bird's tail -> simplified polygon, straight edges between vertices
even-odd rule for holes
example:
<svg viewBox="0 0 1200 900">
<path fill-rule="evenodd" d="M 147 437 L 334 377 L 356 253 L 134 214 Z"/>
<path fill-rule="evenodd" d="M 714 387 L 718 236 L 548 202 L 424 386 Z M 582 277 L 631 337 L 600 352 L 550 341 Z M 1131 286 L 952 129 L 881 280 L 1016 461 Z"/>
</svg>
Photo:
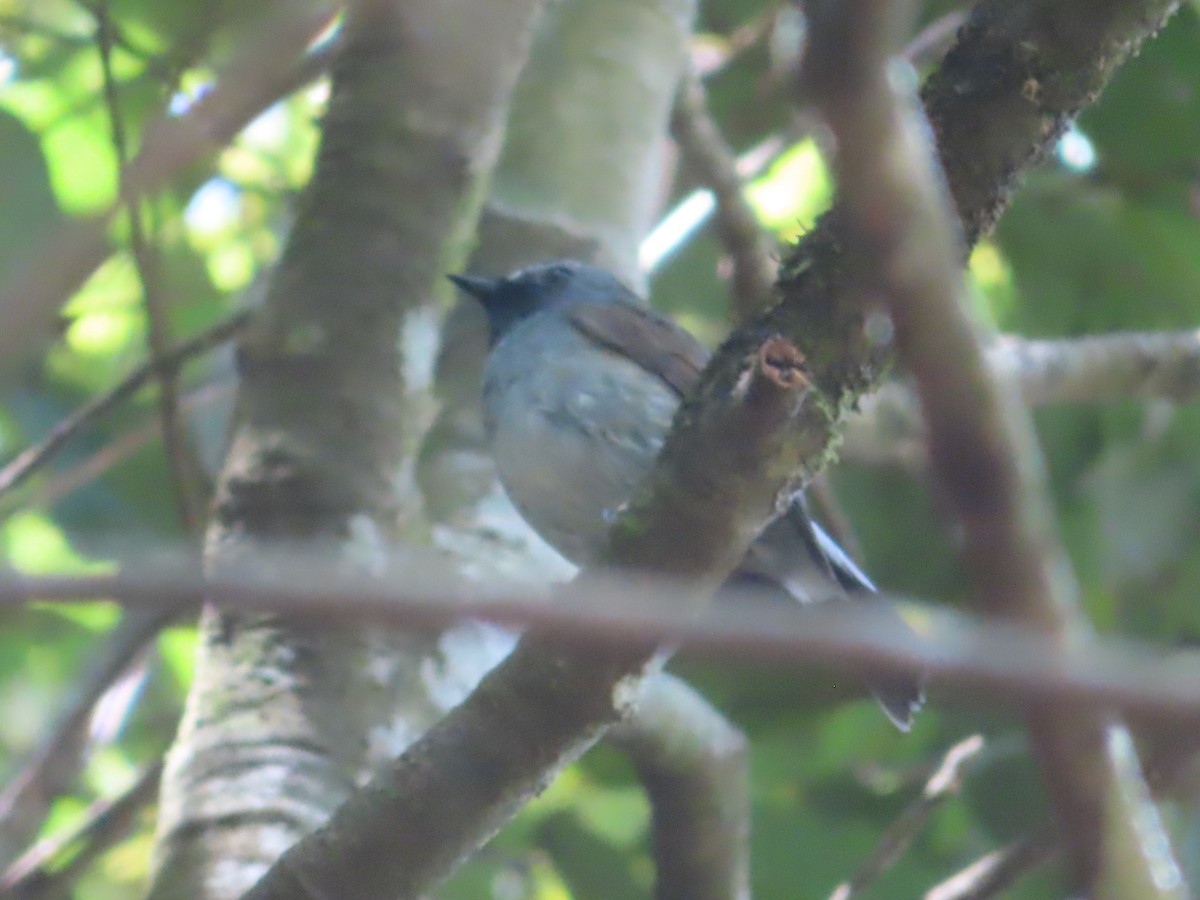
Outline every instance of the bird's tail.
<svg viewBox="0 0 1200 900">
<path fill-rule="evenodd" d="M 769 525 L 755 543 L 743 564 L 744 573 L 761 583 L 772 583 L 781 588 L 792 598 L 802 603 L 822 602 L 833 594 L 863 598 L 877 594 L 876 586 L 847 553 L 817 524 L 808 515 L 802 495 L 797 494 L 783 515 Z M 925 703 L 924 678 L 886 677 L 871 676 L 867 681 L 871 691 L 890 720 L 902 731 L 909 731 L 915 714 Z M 911 629 L 900 613 L 889 607 L 887 614 L 895 619 L 896 628 Z"/>
<path fill-rule="evenodd" d="M 812 545 L 828 562 L 832 573 L 837 581 L 851 597 L 868 593 L 875 594 L 878 590 L 870 579 L 844 550 L 814 521 L 808 515 L 799 497 L 788 511 L 788 515 L 793 515 L 794 508 L 810 529 Z M 884 677 L 874 676 L 867 681 L 871 691 L 887 716 L 901 731 L 909 732 L 913 717 L 925 703 L 924 678 Z M 906 629 L 910 627 L 900 614 L 892 610 L 898 626 Z"/>
<path fill-rule="evenodd" d="M 903 732 L 908 732 L 911 728 L 914 715 L 924 706 L 925 698 L 923 679 L 882 678 L 875 676 L 868 679 L 868 685 L 872 694 L 890 721 Z"/>
</svg>

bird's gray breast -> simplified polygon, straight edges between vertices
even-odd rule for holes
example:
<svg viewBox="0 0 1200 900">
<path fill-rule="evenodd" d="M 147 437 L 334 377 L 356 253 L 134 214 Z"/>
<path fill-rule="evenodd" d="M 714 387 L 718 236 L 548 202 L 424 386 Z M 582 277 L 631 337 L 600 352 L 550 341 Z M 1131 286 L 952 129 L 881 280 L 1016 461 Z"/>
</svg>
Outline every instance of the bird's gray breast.
<svg viewBox="0 0 1200 900">
<path fill-rule="evenodd" d="M 679 399 L 663 382 L 623 356 L 595 345 L 554 311 L 537 314 L 514 327 L 492 350 L 484 374 L 484 405 L 485 423 L 500 478 L 512 501 L 539 534 L 574 563 L 587 564 L 602 549 L 613 514 L 628 499 L 658 453 Z"/>
</svg>

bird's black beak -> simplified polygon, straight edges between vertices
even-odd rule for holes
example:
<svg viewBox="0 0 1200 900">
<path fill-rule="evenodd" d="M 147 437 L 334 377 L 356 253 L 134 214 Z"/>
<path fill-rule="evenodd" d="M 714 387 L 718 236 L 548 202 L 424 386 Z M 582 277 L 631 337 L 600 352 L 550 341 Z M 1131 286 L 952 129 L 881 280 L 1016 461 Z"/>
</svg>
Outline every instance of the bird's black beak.
<svg viewBox="0 0 1200 900">
<path fill-rule="evenodd" d="M 450 281 L 467 294 L 481 301 L 485 300 L 491 295 L 498 285 L 498 280 L 472 276 L 451 274 L 447 276 Z"/>
</svg>

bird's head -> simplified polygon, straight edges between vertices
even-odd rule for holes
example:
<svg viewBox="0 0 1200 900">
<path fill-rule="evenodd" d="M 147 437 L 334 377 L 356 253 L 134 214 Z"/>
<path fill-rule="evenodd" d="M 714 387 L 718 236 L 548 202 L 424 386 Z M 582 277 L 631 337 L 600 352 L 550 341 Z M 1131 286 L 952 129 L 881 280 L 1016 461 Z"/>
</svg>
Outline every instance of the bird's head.
<svg viewBox="0 0 1200 900">
<path fill-rule="evenodd" d="M 604 269 L 573 260 L 559 260 L 530 266 L 498 279 L 461 275 L 449 275 L 450 280 L 462 290 L 479 301 L 487 313 L 490 330 L 490 344 L 494 345 L 517 323 L 539 312 L 569 303 L 614 302 L 632 298 L 630 291 L 611 273 Z"/>
</svg>

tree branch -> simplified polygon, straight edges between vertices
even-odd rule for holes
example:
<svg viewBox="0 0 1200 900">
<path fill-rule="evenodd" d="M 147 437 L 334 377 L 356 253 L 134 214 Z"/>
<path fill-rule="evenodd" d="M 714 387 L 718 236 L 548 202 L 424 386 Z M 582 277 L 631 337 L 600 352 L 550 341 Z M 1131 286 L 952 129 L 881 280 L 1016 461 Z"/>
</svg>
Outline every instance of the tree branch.
<svg viewBox="0 0 1200 900">
<path fill-rule="evenodd" d="M 648 185 L 663 182 L 663 136 L 678 74 L 684 69 L 695 10 L 693 0 L 629 0 L 599 4 L 585 0 L 571 0 L 551 6 L 540 21 L 532 53 L 514 95 L 505 146 L 495 172 L 468 272 L 505 273 L 536 261 L 564 256 L 601 262 L 633 285 L 644 276 L 635 268 L 634 249 L 648 222 Z M 487 333 L 481 310 L 474 301 L 460 304 L 445 325 L 437 369 L 441 410 L 423 445 L 418 469 L 427 509 L 440 518 L 437 543 L 463 557 L 467 571 L 513 577 L 556 578 L 565 566 L 521 520 L 496 481 L 486 449 L 479 401 Z M 698 844 L 676 838 L 684 829 L 703 832 L 712 819 L 688 826 L 684 812 L 704 813 L 699 804 L 686 810 L 669 790 L 662 792 L 672 814 L 660 814 L 657 779 L 651 787 L 653 841 L 659 852 L 657 880 L 660 892 L 682 897 L 724 888 L 745 864 L 746 844 L 733 842 L 714 849 L 706 865 L 696 866 Z M 676 713 L 712 720 L 704 735 L 716 732 L 720 714 L 710 708 L 704 718 L 700 699 L 681 688 L 662 698 L 661 707 L 675 697 Z M 689 774 L 686 759 L 675 757 L 674 777 L 696 785 L 706 784 L 718 762 L 698 751 Z M 649 744 L 664 733 L 648 717 L 635 713 Z M 732 821 L 724 835 L 748 812 L 734 802 L 722 814 Z M 667 764 L 649 748 L 637 755 L 651 768 Z M 563 47 L 588 49 L 564 55 Z"/>
<path fill-rule="evenodd" d="M 943 167 L 970 247 L 990 230 L 1009 203 L 1023 173 L 1046 157 L 1081 110 L 1098 98 L 1105 85 L 1122 64 L 1137 53 L 1143 41 L 1157 33 L 1180 4 L 1174 0 L 1086 0 L 1005 2 L 1001 0 L 984 0 L 975 7 L 950 51 L 922 88 L 922 98 L 940 150 Z"/>
<path fill-rule="evenodd" d="M 17 487 L 52 459 L 78 433 L 101 418 L 118 405 L 131 397 L 160 372 L 177 370 L 188 360 L 228 341 L 246 326 L 249 320 L 249 312 L 239 312 L 161 355 L 138 366 L 115 386 L 92 400 L 56 424 L 43 440 L 25 449 L 0 470 L 0 498 Z"/>
<path fill-rule="evenodd" d="M 406 553 L 370 577 L 337 570 L 328 558 L 311 548 L 282 553 L 264 550 L 249 567 L 200 576 L 193 561 L 146 569 L 127 565 L 118 575 L 58 576 L 0 575 L 0 609 L 34 601 L 91 602 L 106 596 L 132 609 L 155 610 L 200 595 L 243 615 L 275 612 L 322 627 L 354 620 L 424 630 L 441 628 L 465 618 L 524 628 L 600 652 L 605 646 L 687 645 L 690 655 L 789 667 L 827 666 L 847 673 L 897 675 L 928 671 L 942 695 L 967 703 L 1054 701 L 1089 709 L 1113 708 L 1137 716 L 1140 723 L 1169 725 L 1169 749 L 1176 750 L 1200 716 L 1200 651 L 1163 648 L 1132 640 L 1089 636 L 1067 645 L 1028 627 L 981 620 L 937 607 L 919 606 L 922 637 L 896 631 L 894 619 L 871 604 L 840 604 L 802 609 L 732 600 L 687 617 L 678 614 L 695 596 L 694 588 L 668 581 L 592 575 L 569 586 L 573 604 L 531 598 L 538 590 L 523 588 L 486 592 L 457 578 L 438 577 L 439 560 Z"/>
<path fill-rule="evenodd" d="M 495 157 L 513 85 L 526 54 L 539 0 L 513 0 L 481 6 L 461 0 L 363 0 L 347 10 L 317 162 L 263 305 L 240 343 L 236 418 L 206 539 L 206 567 L 215 574 L 258 558 L 276 542 L 302 539 L 337 549 L 334 569 L 367 571 L 379 561 L 416 505 L 400 488 L 405 455 L 413 439 L 399 337 L 405 319 L 436 295 L 448 265 L 462 258 Z M 273 616 L 251 617 L 210 606 L 203 616 L 197 673 L 164 778 L 153 899 L 220 900 L 240 896 L 278 857 L 280 851 L 325 821 L 346 795 L 411 735 L 396 707 L 415 678 L 421 657 L 401 653 L 417 639 L 355 622 L 321 623 Z"/>
<path fill-rule="evenodd" d="M 1002 335 L 985 349 L 985 359 L 995 378 L 1013 383 L 1026 404 L 1033 407 L 1062 403 L 1098 403 L 1131 398 L 1162 398 L 1185 403 L 1200 396 L 1200 333 L 1193 329 L 1179 332 L 1123 333 L 1063 339 L 1032 339 Z M 926 434 L 916 396 L 903 383 L 889 383 L 863 398 L 861 413 L 847 419 L 841 456 L 862 462 L 922 467 L 926 464 Z"/>
<path fill-rule="evenodd" d="M 1078 607 L 1078 587 L 1056 533 L 1045 494 L 1040 456 L 1027 414 L 987 371 L 974 327 L 965 314 L 960 263 L 962 248 L 948 215 L 940 181 L 924 145 L 922 124 L 903 95 L 903 77 L 888 68 L 890 51 L 897 45 L 897 5 L 875 2 L 835 13 L 814 9 L 808 76 L 839 147 L 835 167 L 842 199 L 839 210 L 847 249 L 855 254 L 861 288 L 886 298 L 900 356 L 914 373 L 930 431 L 930 457 L 965 532 L 964 556 L 981 606 L 991 614 L 1034 624 L 1054 639 L 1066 640 L 1088 628 Z M 1166 834 L 1151 801 L 1127 730 L 1057 704 L 1031 704 L 1026 717 L 1070 856 L 1076 888 L 1089 896 L 1181 897 L 1186 892 Z M 1004 5 L 1003 12 L 983 3 L 963 30 L 968 35 L 995 16 L 1065 27 L 1072 23 L 1059 17 L 1063 4 Z M 1040 103 L 1042 88 L 1057 95 L 1058 81 L 1039 72 L 1030 105 Z M 1068 31 L 1068 39 L 1095 30 L 1097 14 Z M 1125 21 L 1129 11 L 1109 6 L 1110 24 Z M 1032 58 L 1040 45 L 1033 44 L 1020 50 Z"/>
<path fill-rule="evenodd" d="M 113 466 L 129 457 L 142 447 L 151 443 L 161 432 L 156 417 L 113 436 L 110 440 L 61 471 L 51 475 L 24 496 L 18 493 L 5 495 L 0 502 L 0 520 L 5 519 L 22 506 L 49 505 L 79 489 L 102 475 Z M 185 411 L 191 413 L 221 404 L 232 398 L 232 384 L 218 381 L 185 393 L 181 400 Z"/>
<path fill-rule="evenodd" d="M 0 890 L 5 896 L 31 900 L 65 897 L 84 869 L 103 853 L 124 838 L 136 827 L 138 814 L 155 799 L 163 766 L 158 762 L 146 767 L 129 788 L 115 798 L 98 800 L 84 812 L 79 824 L 64 835 L 51 837 L 39 842 L 7 869 L 0 878 Z M 72 854 L 61 868 L 50 869 L 67 851 Z"/>
<path fill-rule="evenodd" d="M 420 896 L 490 837 L 564 765 L 576 758 L 629 711 L 658 642 L 631 640 L 614 647 L 542 635 L 533 630 L 465 701 L 407 750 L 383 777 L 343 804 L 327 826 L 289 851 L 246 899 L 318 896 L 336 889 L 339 896 L 366 899 L 386 890 L 400 897 Z M 697 609 L 733 568 L 771 510 L 776 487 L 787 471 L 763 466 L 808 386 L 797 351 L 783 340 L 769 339 L 744 363 L 744 373 L 722 392 L 710 391 L 703 408 L 679 417 L 649 477 L 615 523 L 607 562 L 630 573 L 666 572 L 681 580 L 681 610 Z M 350 890 L 345 883 L 349 872 L 361 873 Z M 562 603 L 578 602 L 568 588 Z M 589 575 L 574 583 L 586 589 Z"/>
<path fill-rule="evenodd" d="M 736 158 L 719 133 L 709 137 L 703 134 L 709 127 L 698 117 L 692 125 L 690 112 L 677 106 L 677 114 L 684 115 L 683 128 L 677 136 L 685 153 L 693 149 L 696 155 L 692 161 L 709 187 L 691 192 L 665 215 L 642 243 L 640 254 L 641 265 L 650 273 L 658 269 L 669 256 L 694 238 L 712 214 L 721 216 L 723 205 L 729 210 L 721 230 L 732 229 L 733 241 L 726 243 L 731 246 L 750 241 L 750 231 L 739 210 L 746 202 L 731 193 L 732 187 L 744 183 L 762 172 L 799 139 L 810 135 L 808 125 L 798 122 L 769 137 Z M 954 10 L 933 21 L 906 46 L 905 55 L 914 65 L 923 66 L 939 58 L 966 17 L 962 10 Z M 742 27 L 742 35 L 730 37 L 730 52 L 735 54 L 750 46 L 772 28 L 779 10 L 772 10 Z M 700 59 L 693 60 L 700 76 L 708 78 L 731 58 L 725 55 L 706 67 Z M 767 244 L 765 264 L 772 273 L 778 268 L 772 258 L 775 248 L 773 243 Z M 696 130 L 694 145 L 685 132 L 692 128 Z M 765 262 L 754 263 L 746 256 L 745 263 L 760 268 Z M 734 278 L 744 277 L 749 282 L 756 277 L 751 269 L 747 275 Z M 755 220 L 754 228 L 762 230 Z"/>
<path fill-rule="evenodd" d="M 959 872 L 930 889 L 924 896 L 924 900 L 985 900 L 999 896 L 1023 876 L 1051 859 L 1060 851 L 1050 827 L 1046 827 L 1024 836 L 999 850 L 990 852 Z"/>
<path fill-rule="evenodd" d="M 672 116 L 671 131 L 681 150 L 684 162 L 714 194 L 717 235 L 732 261 L 731 307 L 735 320 L 742 321 L 766 309 L 773 294 L 776 265 L 772 258 L 774 242 L 761 224 L 744 194 L 744 183 L 738 172 L 738 161 L 708 111 L 705 89 L 697 73 L 689 70 L 680 87 Z"/>
<path fill-rule="evenodd" d="M 999 377 L 1013 380 L 1026 403 L 1034 407 L 1054 403 L 1093 403 L 1130 398 L 1163 398 L 1186 403 L 1200 397 L 1200 331 L 1190 329 L 1178 332 L 1122 333 L 1057 340 L 1019 339 L 1001 336 L 987 351 L 988 362 Z"/>
<path fill-rule="evenodd" d="M 6 846 L 20 846 L 36 832 L 52 803 L 77 777 L 85 758 L 82 732 L 89 716 L 99 700 L 165 626 L 185 609 L 198 605 L 200 594 L 166 590 L 161 596 L 164 603 L 152 607 L 129 611 L 103 641 L 70 693 L 37 750 L 8 783 L 0 795 L 0 822 Z M 194 571 L 190 579 L 199 588 Z"/>
<path fill-rule="evenodd" d="M 786 265 L 785 303 L 732 337 L 707 369 L 695 397 L 683 405 L 663 453 L 646 484 L 616 525 L 611 563 L 687 576 L 698 596 L 711 587 L 731 565 L 773 507 L 775 497 L 821 466 L 827 456 L 836 422 L 863 391 L 878 382 L 888 349 L 868 340 L 861 326 L 861 304 L 835 230 L 836 211 Z M 469 699 L 417 743 L 394 766 L 385 792 L 376 787 L 354 797 L 317 839 L 301 843 L 259 887 L 254 897 L 294 896 L 303 884 L 333 886 L 326 852 L 336 848 L 355 870 L 399 858 L 414 863 L 406 872 L 376 871 L 401 893 L 419 892 L 488 836 L 563 763 L 575 757 L 628 707 L 629 676 L 639 673 L 649 649 L 598 655 L 528 637 Z M 781 335 L 809 360 L 812 389 L 786 424 L 767 415 L 757 441 L 741 441 L 743 460 L 735 449 L 747 422 L 719 437 L 721 416 L 748 365 L 774 335 Z M 1096 55 L 1063 60 L 1086 71 L 1067 71 L 1052 99 L 1077 111 L 1155 24 L 1148 15 L 1136 21 L 1107 20 L 1108 29 L 1094 30 Z M 1057 136 L 1039 114 L 1010 124 L 1027 153 L 998 169 L 976 166 L 970 137 L 947 148 L 947 170 L 971 170 L 970 185 L 991 184 L 991 195 L 1001 198 L 1017 173 Z M 407 797 L 409 808 L 444 812 L 436 827 L 398 828 L 384 850 L 378 824 L 404 815 L 398 796 Z M 976 114 L 973 105 L 995 96 L 995 85 L 976 83 L 947 94 L 938 113 Z M 1002 200 L 975 197 L 995 215 Z M 1020 102 L 1023 79 L 1006 86 Z M 1085 18 L 1093 15 L 1070 4 L 1058 4 Z M 1009 37 L 1017 48 L 1024 36 L 1017 28 Z M 1169 10 L 1158 8 L 1160 23 Z"/>
<path fill-rule="evenodd" d="M 244 36 L 231 64 L 221 73 L 213 87 L 182 116 L 172 116 L 165 110 L 145 128 L 141 150 L 119 172 L 125 203 L 164 186 L 178 172 L 222 147 L 264 108 L 316 77 L 329 62 L 332 45 L 308 53 L 309 41 L 327 24 L 334 10 L 284 1 L 251 33 Z M 9 365 L 27 355 L 42 335 L 48 336 L 61 305 L 109 255 L 108 226 L 121 207 L 120 202 L 99 215 L 69 221 L 40 244 L 40 252 L 14 282 L 0 284 L 0 310 L 6 326 L 0 334 L 0 364 Z"/>
<path fill-rule="evenodd" d="M 611 730 L 608 739 L 630 756 L 652 805 L 657 897 L 666 900 L 685 897 L 695 900 L 726 900 L 749 897 L 750 819 L 748 744 L 743 734 L 686 683 L 666 673 L 649 680 L 634 714 Z"/>
</svg>

